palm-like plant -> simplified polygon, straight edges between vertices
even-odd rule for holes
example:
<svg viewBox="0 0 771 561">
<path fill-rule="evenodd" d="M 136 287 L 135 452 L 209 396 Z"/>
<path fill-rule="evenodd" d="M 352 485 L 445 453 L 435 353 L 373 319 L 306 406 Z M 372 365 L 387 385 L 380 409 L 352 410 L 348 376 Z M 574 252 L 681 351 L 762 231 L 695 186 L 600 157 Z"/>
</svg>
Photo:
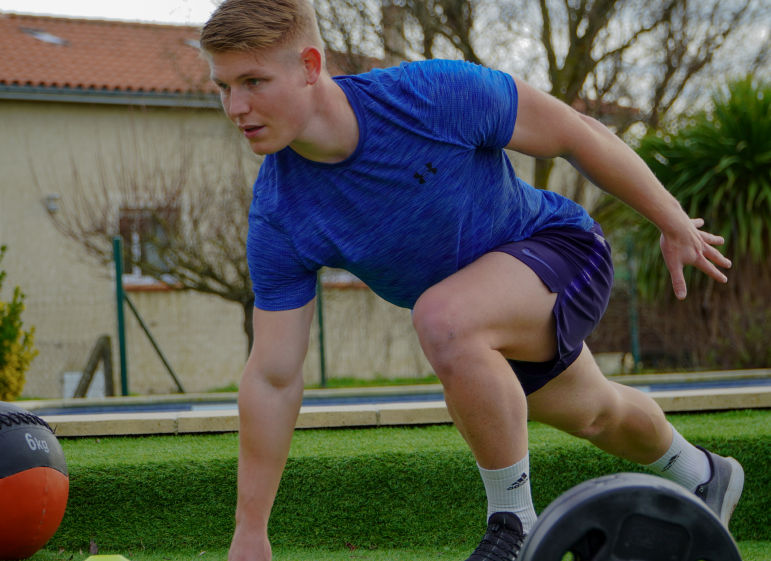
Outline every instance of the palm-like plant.
<svg viewBox="0 0 771 561">
<path fill-rule="evenodd" d="M 751 358 L 752 352 L 747 350 L 747 332 L 761 333 L 771 325 L 771 258 L 768 253 L 771 248 L 771 85 L 758 84 L 751 77 L 731 84 L 713 97 L 714 108 L 682 120 L 678 132 L 655 131 L 643 138 L 637 151 L 662 183 L 678 200 L 690 216 L 703 218 L 706 223 L 704 229 L 724 237 L 727 243 L 720 249 L 735 265 L 729 273 L 729 286 L 717 286 L 709 277 L 690 267 L 686 274 L 690 297 L 682 310 L 692 323 L 680 327 L 704 332 L 701 336 L 711 348 L 745 347 L 729 366 L 771 362 L 768 334 L 751 346 L 766 350 L 760 352 L 765 356 Z M 647 301 L 671 302 L 670 277 L 660 253 L 657 228 L 617 201 L 605 201 L 594 214 L 606 230 L 623 230 L 632 236 L 637 268 L 637 286 Z"/>
<path fill-rule="evenodd" d="M 704 218 L 706 229 L 726 238 L 725 254 L 735 263 L 751 262 L 758 264 L 768 259 L 768 251 L 771 246 L 771 86 L 758 86 L 749 78 L 729 86 L 728 92 L 714 97 L 714 112 L 697 115 L 677 135 L 653 134 L 643 139 L 638 152 L 660 180 L 679 201 L 690 216 Z M 640 265 L 638 284 L 645 293 L 652 296 L 669 285 L 669 277 L 655 242 L 659 235 L 654 226 L 648 223 L 640 226 L 638 238 Z M 706 285 L 707 276 L 691 274 L 690 283 L 695 287 Z"/>
</svg>

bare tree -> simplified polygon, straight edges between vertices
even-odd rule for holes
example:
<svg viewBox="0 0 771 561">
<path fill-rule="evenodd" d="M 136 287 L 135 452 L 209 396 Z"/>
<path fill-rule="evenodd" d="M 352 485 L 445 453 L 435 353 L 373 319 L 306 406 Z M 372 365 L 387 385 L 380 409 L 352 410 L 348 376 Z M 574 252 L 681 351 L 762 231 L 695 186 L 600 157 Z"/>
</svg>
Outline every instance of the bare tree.
<svg viewBox="0 0 771 561">
<path fill-rule="evenodd" d="M 477 63 L 483 63 L 475 49 L 474 21 L 479 0 L 412 0 L 402 1 L 382 0 L 373 2 L 366 0 L 317 0 L 315 4 L 323 38 L 337 61 L 341 55 L 347 65 L 339 65 L 343 71 L 357 73 L 371 69 L 374 59 L 383 61 L 386 67 L 404 60 L 439 58 L 458 58 Z"/>
<path fill-rule="evenodd" d="M 139 142 L 129 142 L 130 146 L 122 146 L 116 159 L 100 152 L 96 157 L 95 173 L 89 173 L 93 168 L 71 158 L 71 178 L 66 188 L 71 194 L 63 199 L 61 211 L 51 216 L 58 230 L 81 246 L 90 257 L 103 264 L 113 262 L 112 239 L 121 232 L 125 238 L 126 271 L 134 270 L 179 289 L 211 294 L 241 305 L 244 311 L 244 329 L 251 349 L 254 337 L 252 322 L 254 297 L 245 255 L 248 230 L 248 214 L 252 198 L 251 186 L 260 163 L 235 140 L 226 142 L 217 149 L 192 145 L 182 134 L 176 152 L 171 158 L 162 148 L 144 139 L 144 149 L 139 150 Z M 33 165 L 33 173 L 36 178 L 46 173 Z"/>
<path fill-rule="evenodd" d="M 535 83 L 578 110 L 597 118 L 621 135 L 637 123 L 655 128 L 705 97 L 703 89 L 721 81 L 726 75 L 749 74 L 768 64 L 771 53 L 771 4 L 765 0 L 734 0 L 730 2 L 681 0 L 380 0 L 379 4 L 362 0 L 316 0 L 325 41 L 330 49 L 342 52 L 353 63 L 346 69 L 353 72 L 368 70 L 372 63 L 362 65 L 360 56 L 377 57 L 400 56 L 404 61 L 438 57 L 457 58 L 507 70 Z M 537 160 L 535 187 L 546 188 L 553 165 L 553 160 Z"/>
<path fill-rule="evenodd" d="M 738 43 L 748 30 L 768 23 L 771 18 L 771 6 L 761 0 L 737 0 L 733 2 L 680 0 L 517 0 L 499 8 L 497 14 L 502 34 L 506 31 L 528 39 L 538 47 L 533 56 L 510 66 L 543 85 L 556 97 L 603 122 L 621 135 L 637 122 L 655 128 L 680 113 L 704 94 L 702 86 L 723 81 L 729 64 L 734 72 L 751 73 L 768 61 L 769 38 L 749 45 Z M 536 187 L 546 187 L 553 161 L 541 160 L 536 163 Z"/>
</svg>

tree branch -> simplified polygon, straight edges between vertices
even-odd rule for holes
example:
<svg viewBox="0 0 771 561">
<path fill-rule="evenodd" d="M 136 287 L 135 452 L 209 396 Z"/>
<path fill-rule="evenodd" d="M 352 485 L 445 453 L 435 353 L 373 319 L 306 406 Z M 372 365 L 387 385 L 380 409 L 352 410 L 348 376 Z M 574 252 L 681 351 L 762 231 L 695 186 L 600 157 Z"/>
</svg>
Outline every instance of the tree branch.
<svg viewBox="0 0 771 561">
<path fill-rule="evenodd" d="M 543 22 L 542 25 L 541 42 L 546 52 L 548 64 L 548 70 L 553 92 L 556 95 L 557 84 L 559 83 L 559 69 L 558 71 L 556 56 L 552 40 L 552 32 L 551 21 L 548 7 L 545 0 L 539 0 Z"/>
</svg>

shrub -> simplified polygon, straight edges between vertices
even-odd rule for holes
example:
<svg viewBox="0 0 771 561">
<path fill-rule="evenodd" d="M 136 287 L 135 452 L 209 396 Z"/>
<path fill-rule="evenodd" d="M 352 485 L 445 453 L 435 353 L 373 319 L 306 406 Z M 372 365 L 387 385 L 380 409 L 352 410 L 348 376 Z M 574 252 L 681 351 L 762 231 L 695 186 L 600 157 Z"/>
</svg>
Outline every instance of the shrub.
<svg viewBox="0 0 771 561">
<path fill-rule="evenodd" d="M 21 314 L 24 310 L 24 294 L 20 291 L 19 287 L 15 287 L 11 302 L 0 301 L 0 401 L 11 401 L 17 398 L 22 392 L 25 382 L 25 374 L 31 362 L 38 353 L 33 347 L 34 335 L 34 326 L 27 331 L 22 330 Z M 6 246 L 1 246 L 0 251 L 0 266 L 6 251 Z M 0 269 L 0 289 L 7 273 Z"/>
<path fill-rule="evenodd" d="M 664 130 L 653 130 L 643 138 L 637 151 L 662 183 L 679 201 L 691 217 L 705 219 L 704 230 L 723 236 L 727 243 L 719 249 L 733 262 L 727 286 L 717 283 L 691 266 L 684 271 L 690 292 L 685 302 L 674 302 L 670 278 L 659 248 L 657 228 L 618 202 L 606 199 L 595 216 L 607 230 L 631 234 L 637 264 L 636 284 L 644 300 L 641 305 L 658 317 L 657 325 L 664 352 L 680 356 L 682 361 L 708 368 L 761 368 L 771 366 L 771 260 L 768 255 L 771 248 L 771 85 L 748 78 L 731 84 L 713 96 L 713 109 L 684 116 Z"/>
<path fill-rule="evenodd" d="M 766 268 L 771 244 L 771 84 L 757 83 L 751 78 L 729 84 L 726 92 L 718 92 L 713 97 L 714 111 L 695 114 L 676 135 L 657 130 L 643 139 L 638 152 L 660 180 L 681 203 L 690 216 L 703 218 L 706 222 L 705 229 L 726 238 L 726 244 L 721 250 L 735 263 L 745 265 L 743 274 L 758 274 L 747 267 Z M 651 223 L 643 223 L 639 230 L 641 260 L 637 283 L 644 294 L 654 295 L 669 291 L 669 276 L 657 245 L 659 233 Z M 690 268 L 687 272 L 691 288 L 706 288 L 710 283 L 708 277 Z M 738 283 L 744 279 L 733 278 Z"/>
</svg>

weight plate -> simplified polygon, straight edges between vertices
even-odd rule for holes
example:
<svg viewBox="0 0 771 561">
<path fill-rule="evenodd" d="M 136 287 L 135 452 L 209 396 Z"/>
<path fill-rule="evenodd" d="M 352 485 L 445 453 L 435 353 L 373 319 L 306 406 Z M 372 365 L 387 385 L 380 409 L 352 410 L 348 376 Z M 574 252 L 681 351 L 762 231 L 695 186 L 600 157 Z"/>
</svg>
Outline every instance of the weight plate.
<svg viewBox="0 0 771 561">
<path fill-rule="evenodd" d="M 562 561 L 567 553 L 572 553 L 574 561 L 742 561 L 738 550 L 730 534 L 717 517 L 702 501 L 677 484 L 652 475 L 632 473 L 622 473 L 589 480 L 571 489 L 559 497 L 546 508 L 528 536 L 517 561 Z"/>
</svg>

